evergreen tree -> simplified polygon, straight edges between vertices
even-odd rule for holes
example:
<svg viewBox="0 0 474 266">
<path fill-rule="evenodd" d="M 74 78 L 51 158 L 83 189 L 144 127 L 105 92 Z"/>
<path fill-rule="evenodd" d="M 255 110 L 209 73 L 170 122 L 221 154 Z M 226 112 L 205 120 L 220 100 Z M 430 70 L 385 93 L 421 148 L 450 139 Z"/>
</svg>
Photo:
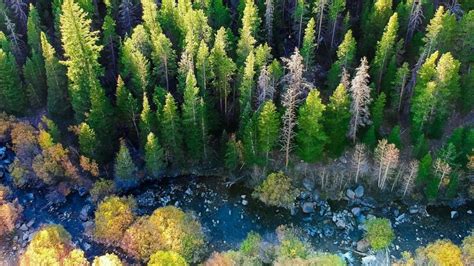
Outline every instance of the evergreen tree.
<svg viewBox="0 0 474 266">
<path fill-rule="evenodd" d="M 368 16 L 361 19 L 362 23 L 362 31 L 364 35 L 362 46 L 362 54 L 368 54 L 371 48 L 373 43 L 380 39 L 385 26 L 389 20 L 392 15 L 393 11 L 392 10 L 393 0 L 375 0 L 372 7 L 364 15 Z M 370 3 L 371 1 L 365 2 Z"/>
<path fill-rule="evenodd" d="M 159 78 L 160 76 L 161 85 L 164 85 L 167 90 L 171 89 L 170 88 L 170 83 L 176 71 L 176 55 L 174 50 L 173 50 L 171 41 L 162 33 L 157 35 L 151 35 L 152 51 L 152 60 L 155 67 L 154 71 Z"/>
<path fill-rule="evenodd" d="M 95 133 L 93 129 L 86 123 L 81 123 L 79 126 L 77 134 L 78 135 L 78 139 L 80 151 L 81 155 L 82 155 L 88 158 L 97 158 L 96 153 L 96 146 L 98 145 L 98 141 Z"/>
<path fill-rule="evenodd" d="M 147 50 L 144 46 L 149 43 L 148 37 L 143 35 L 144 30 L 141 26 L 137 26 L 134 30 L 131 38 L 126 38 L 120 48 L 120 75 L 124 78 L 130 80 L 131 90 L 135 97 L 140 97 L 143 93 L 148 91 L 148 89 L 151 77 L 150 70 L 150 64 L 142 50 Z"/>
<path fill-rule="evenodd" d="M 55 50 L 48 41 L 45 34 L 41 31 L 41 40 L 42 50 L 45 66 L 47 86 L 47 109 L 49 114 L 54 118 L 62 117 L 68 115 L 70 107 L 67 95 L 67 82 L 66 69 L 60 62 L 56 56 L 56 52 Z"/>
<path fill-rule="evenodd" d="M 102 48 L 101 46 L 97 45 L 98 35 L 98 31 L 90 31 L 91 21 L 84 10 L 73 0 L 64 0 L 60 19 L 61 23 L 61 36 L 64 50 L 64 54 L 67 59 L 65 63 L 67 67 L 67 75 L 69 79 L 69 88 L 72 104 L 75 114 L 76 121 L 83 121 L 86 113 L 89 109 L 91 105 L 90 98 L 90 94 L 93 90 L 97 91 L 101 90 L 100 86 L 99 77 L 102 71 L 98 62 L 99 54 Z"/>
<path fill-rule="evenodd" d="M 117 57 L 118 55 L 118 48 L 119 38 L 116 32 L 116 25 L 115 21 L 110 14 L 105 16 L 104 21 L 102 27 L 102 43 L 104 48 L 102 51 L 102 60 L 105 66 L 105 72 L 104 79 L 107 84 L 111 85 L 116 82 L 118 69 L 118 65 L 119 61 Z"/>
<path fill-rule="evenodd" d="M 417 183 L 420 184 L 424 185 L 427 183 L 430 176 L 431 175 L 432 159 L 431 155 L 429 153 L 424 156 L 423 157 L 420 162 L 418 174 L 417 179 Z"/>
<path fill-rule="evenodd" d="M 308 71 L 308 68 L 313 65 L 315 58 L 316 41 L 315 38 L 315 22 L 314 18 L 311 18 L 308 23 L 306 27 L 301 50 L 301 54 L 303 58 L 305 67 L 305 70 Z"/>
<path fill-rule="evenodd" d="M 126 145 L 124 140 L 121 140 L 120 145 L 120 149 L 116 155 L 114 167 L 114 179 L 116 187 L 120 188 L 127 189 L 136 185 L 137 181 L 135 175 L 136 167 L 132 159 L 129 151 Z"/>
<path fill-rule="evenodd" d="M 147 140 L 147 136 L 151 133 L 155 133 L 156 131 L 157 124 L 155 115 L 151 109 L 148 98 L 146 93 L 143 94 L 142 108 L 140 116 L 139 128 L 140 130 L 140 136 L 142 145 L 145 145 Z"/>
<path fill-rule="evenodd" d="M 312 89 L 306 99 L 305 103 L 300 108 L 298 114 L 298 131 L 296 136 L 297 146 L 297 152 L 301 159 L 309 163 L 313 163 L 322 158 L 324 148 L 327 138 L 322 125 L 323 112 L 325 111 L 326 107 L 321 101 L 318 89 Z"/>
<path fill-rule="evenodd" d="M 456 24 L 456 19 L 454 15 L 450 12 L 445 12 L 444 6 L 439 6 L 434 16 L 430 21 L 429 25 L 426 28 L 426 34 L 423 39 L 424 45 L 424 51 L 427 56 L 431 55 L 431 53 L 437 50 L 443 52 L 447 52 L 450 48 L 454 39 L 455 30 Z"/>
<path fill-rule="evenodd" d="M 293 15 L 294 24 L 293 27 L 297 41 L 297 47 L 300 47 L 305 20 L 305 16 L 308 11 L 307 8 L 308 10 L 307 4 L 305 0 L 297 0 Z"/>
<path fill-rule="evenodd" d="M 147 141 L 145 147 L 145 165 L 147 170 L 150 175 L 154 177 L 158 177 L 159 173 L 163 170 L 165 166 L 164 161 L 164 153 L 155 135 L 151 131 L 147 137 Z"/>
<path fill-rule="evenodd" d="M 108 98 L 107 98 L 103 89 L 99 87 L 94 89 L 90 91 L 90 96 L 91 108 L 89 113 L 87 117 L 87 122 L 97 135 L 98 145 L 96 146 L 97 152 L 97 157 L 95 158 L 97 161 L 104 162 L 111 155 L 113 148 L 113 144 L 115 132 L 115 128 L 109 125 L 114 125 L 114 110 Z"/>
<path fill-rule="evenodd" d="M 207 135 L 208 127 L 204 103 L 199 96 L 199 89 L 193 72 L 191 69 L 188 73 L 186 81 L 186 87 L 184 93 L 184 102 L 182 106 L 182 119 L 183 133 L 186 137 L 185 142 L 188 154 L 193 160 L 206 159 L 208 154 L 207 147 L 208 133 Z"/>
<path fill-rule="evenodd" d="M 371 95 L 371 90 L 368 85 L 368 81 L 370 77 L 368 73 L 369 67 L 365 56 L 361 61 L 360 65 L 357 69 L 356 77 L 352 80 L 350 90 L 352 98 L 350 111 L 352 115 L 350 123 L 349 137 L 355 142 L 357 134 L 358 128 L 371 124 L 369 106 L 372 101 Z"/>
<path fill-rule="evenodd" d="M 350 99 L 346 89 L 342 83 L 336 89 L 330 98 L 324 116 L 325 132 L 329 133 L 327 136 L 327 149 L 330 154 L 335 157 L 339 156 L 343 151 L 347 143 L 347 136 L 351 114 L 350 113 Z"/>
<path fill-rule="evenodd" d="M 394 13 L 390 18 L 388 23 L 385 28 L 384 32 L 381 39 L 377 44 L 377 46 L 374 61 L 372 64 L 372 75 L 375 79 L 378 91 L 381 91 L 382 80 L 386 71 L 387 66 L 391 59 L 394 54 L 397 36 L 398 26 L 398 14 Z"/>
<path fill-rule="evenodd" d="M 226 32 L 224 28 L 220 28 L 217 32 L 215 38 L 214 46 L 210 53 L 209 59 L 210 67 L 210 71 L 212 82 L 213 88 L 218 95 L 220 108 L 221 112 L 223 112 L 225 117 L 227 117 L 228 109 L 228 97 L 231 92 L 232 88 L 230 82 L 236 68 L 235 64 L 232 60 L 227 54 L 226 49 Z"/>
<path fill-rule="evenodd" d="M 5 111 L 9 113 L 19 115 L 24 113 L 26 108 L 25 93 L 22 86 L 14 56 L 11 52 L 6 52 L 2 49 L 0 49 L 0 98 L 2 99 L 0 102 L 0 109 Z"/>
<path fill-rule="evenodd" d="M 265 163 L 268 163 L 269 153 L 274 149 L 277 144 L 280 126 L 279 115 L 276 109 L 276 107 L 272 101 L 266 101 L 263 106 L 259 114 L 258 121 L 258 150 L 265 154 Z"/>
<path fill-rule="evenodd" d="M 337 87 L 341 78 L 342 73 L 342 69 L 346 69 L 348 70 L 352 68 L 356 54 L 356 41 L 353 36 L 351 29 L 345 34 L 344 39 L 338 48 L 337 53 L 337 60 L 332 64 L 331 68 L 328 73 L 328 86 L 331 90 Z"/>
<path fill-rule="evenodd" d="M 205 41 L 201 39 L 197 53 L 196 58 L 196 75 L 197 83 L 200 88 L 203 95 L 207 95 L 209 94 L 208 89 L 208 85 L 210 81 L 210 76 L 209 53 L 209 49 Z"/>
<path fill-rule="evenodd" d="M 245 163 L 249 166 L 253 166 L 262 163 L 261 152 L 260 154 L 258 143 L 258 123 L 256 113 L 248 118 L 241 130 L 242 140 L 243 152 Z"/>
<path fill-rule="evenodd" d="M 27 59 L 23 69 L 27 92 L 29 100 L 31 106 L 36 107 L 40 107 L 45 103 L 46 97 L 46 81 L 44 61 L 42 54 L 42 49 L 40 39 L 40 35 L 41 31 L 40 26 L 40 21 L 38 12 L 34 6 L 30 4 L 28 16 L 27 29 L 27 39 L 30 50 L 30 55 Z"/>
<path fill-rule="evenodd" d="M 241 159 L 239 143 L 235 140 L 235 135 L 233 135 L 228 141 L 226 144 L 226 149 L 224 159 L 224 164 L 227 169 L 228 170 L 232 172 L 233 171 L 237 170 L 240 164 L 240 157 Z"/>
<path fill-rule="evenodd" d="M 228 27 L 231 21 L 231 17 L 228 8 L 224 5 L 224 1 L 222 0 L 209 0 L 211 1 L 210 14 L 209 18 L 210 17 L 212 21 L 212 25 L 214 29 L 218 29 L 222 27 Z"/>
<path fill-rule="evenodd" d="M 162 144 L 165 150 L 166 159 L 170 162 L 171 161 L 176 164 L 180 164 L 180 160 L 182 159 L 182 141 L 183 141 L 181 133 L 182 132 L 179 115 L 177 108 L 176 103 L 172 95 L 169 92 L 166 96 L 165 104 L 163 107 L 162 115 L 160 123 L 161 123 L 161 134 Z"/>
<path fill-rule="evenodd" d="M 255 5 L 253 0 L 245 0 L 245 8 L 243 13 L 242 22 L 242 27 L 240 30 L 240 37 L 239 41 L 237 45 L 237 64 L 240 65 L 244 63 L 248 56 L 253 50 L 256 42 L 256 34 L 259 29 L 260 19 L 258 16 L 258 10 Z"/>
<path fill-rule="evenodd" d="M 274 17 L 274 0 L 265 0 L 265 16 L 264 14 L 265 22 L 265 27 L 266 37 L 267 43 L 272 43 L 273 39 L 273 27 L 274 21 L 273 23 Z"/>
<path fill-rule="evenodd" d="M 328 3 L 329 5 L 330 0 L 316 0 L 313 5 L 313 12 L 315 16 L 318 20 L 317 27 L 318 28 L 317 33 L 316 43 L 319 44 L 319 43 L 322 38 L 321 36 L 323 32 L 323 24 L 325 20 L 325 17 L 327 13 Z"/>
<path fill-rule="evenodd" d="M 374 101 L 371 112 L 372 114 L 372 125 L 373 125 L 376 132 L 378 132 L 382 124 L 384 116 L 384 110 L 386 102 L 386 97 L 384 92 L 381 92 L 375 101 Z"/>
<path fill-rule="evenodd" d="M 400 130 L 400 126 L 398 125 L 394 127 L 393 128 L 390 133 L 387 139 L 389 143 L 393 143 L 398 149 L 401 149 L 402 143 L 401 144 Z"/>
<path fill-rule="evenodd" d="M 117 113 L 119 120 L 129 131 L 133 130 L 138 138 L 140 136 L 139 133 L 136 121 L 139 111 L 138 101 L 133 96 L 127 88 L 125 84 L 120 75 L 119 75 L 117 80 L 116 97 Z"/>
<path fill-rule="evenodd" d="M 121 2 L 118 9 L 117 20 L 118 32 L 123 36 L 131 33 L 131 31 L 138 21 L 137 14 L 137 7 L 133 0 L 121 0 Z"/>
<path fill-rule="evenodd" d="M 331 0 L 329 5 L 328 14 L 331 25 L 330 34 L 331 34 L 330 43 L 330 50 L 333 51 L 337 37 L 338 21 L 341 14 L 344 10 L 346 7 L 346 1 L 344 0 Z"/>
<path fill-rule="evenodd" d="M 255 61 L 255 57 L 252 51 L 248 56 L 246 61 L 243 75 L 241 83 L 239 89 L 239 94 L 240 116 L 240 121 L 241 125 L 240 126 L 242 130 L 245 126 L 246 122 L 250 117 L 252 112 L 252 102 L 253 96 L 252 94 L 254 85 L 255 67 L 254 68 Z"/>
<path fill-rule="evenodd" d="M 402 66 L 398 68 L 397 72 L 396 77 L 393 83 L 393 87 L 391 95 L 391 104 L 394 110 L 398 113 L 400 113 L 402 109 L 402 105 L 407 93 L 407 86 L 410 74 L 409 64 L 405 62 Z"/>
<path fill-rule="evenodd" d="M 141 0 L 142 10 L 142 16 L 143 24 L 145 28 L 149 35 L 150 36 L 158 36 L 162 31 L 158 18 L 158 10 L 157 6 L 156 1 L 152 0 Z"/>
</svg>

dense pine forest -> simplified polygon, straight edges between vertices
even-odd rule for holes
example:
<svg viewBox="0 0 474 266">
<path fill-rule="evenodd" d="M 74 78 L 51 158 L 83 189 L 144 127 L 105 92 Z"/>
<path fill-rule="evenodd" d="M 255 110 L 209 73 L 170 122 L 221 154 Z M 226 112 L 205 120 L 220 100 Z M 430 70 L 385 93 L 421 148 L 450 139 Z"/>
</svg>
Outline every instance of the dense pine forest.
<svg viewBox="0 0 474 266">
<path fill-rule="evenodd" d="M 147 0 L 0 0 L 0 245 L 0 264 L 11 265 L 360 265 L 470 265 L 474 263 L 473 207 L 474 183 L 474 0 L 465 0 Z M 251 232 L 226 248 L 217 241 L 206 221 L 210 218 L 215 228 L 224 218 L 204 214 L 226 193 L 238 193 L 234 206 L 272 210 L 278 222 L 271 233 Z M 404 246 L 400 239 L 408 215 L 429 217 L 432 206 L 448 206 L 451 226 L 457 240 L 433 234 L 432 240 Z M 338 249 L 315 246 L 314 238 L 332 237 L 327 224 L 335 225 Z M 312 235 L 291 221 L 315 220 L 317 215 L 327 218 Z M 60 222 L 53 220 L 64 206 L 79 208 L 76 217 L 61 214 Z M 182 205 L 194 202 L 194 197 L 205 206 L 205 213 Z M 158 203 L 149 203 L 143 196 L 152 186 Z M 348 210 L 335 211 L 343 201 Z M 176 188 L 191 181 L 182 192 Z M 205 180 L 217 176 L 217 184 Z M 54 217 L 43 221 L 39 214 Z"/>
</svg>

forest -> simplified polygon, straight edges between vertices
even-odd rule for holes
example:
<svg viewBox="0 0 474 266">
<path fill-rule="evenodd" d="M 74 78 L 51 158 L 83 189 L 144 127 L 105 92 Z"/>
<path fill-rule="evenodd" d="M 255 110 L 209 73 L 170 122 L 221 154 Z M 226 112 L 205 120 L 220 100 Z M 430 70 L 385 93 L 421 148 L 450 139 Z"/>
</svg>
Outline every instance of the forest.
<svg viewBox="0 0 474 266">
<path fill-rule="evenodd" d="M 219 265 L 473 265 L 474 257 L 474 0 L 30 0 L 0 0 L 0 265 Z M 407 233 L 420 230 L 427 233 L 423 236 Z"/>
</svg>

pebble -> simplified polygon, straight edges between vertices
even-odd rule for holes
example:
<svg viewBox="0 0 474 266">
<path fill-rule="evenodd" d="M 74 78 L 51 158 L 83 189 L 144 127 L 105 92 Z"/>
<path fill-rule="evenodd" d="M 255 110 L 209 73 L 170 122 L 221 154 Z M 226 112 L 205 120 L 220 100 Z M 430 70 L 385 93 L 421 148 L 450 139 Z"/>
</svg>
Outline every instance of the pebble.
<svg viewBox="0 0 474 266">
<path fill-rule="evenodd" d="M 248 201 L 244 199 L 243 201 L 242 199 L 242 205 L 246 206 L 247 204 L 248 206 Z"/>
</svg>

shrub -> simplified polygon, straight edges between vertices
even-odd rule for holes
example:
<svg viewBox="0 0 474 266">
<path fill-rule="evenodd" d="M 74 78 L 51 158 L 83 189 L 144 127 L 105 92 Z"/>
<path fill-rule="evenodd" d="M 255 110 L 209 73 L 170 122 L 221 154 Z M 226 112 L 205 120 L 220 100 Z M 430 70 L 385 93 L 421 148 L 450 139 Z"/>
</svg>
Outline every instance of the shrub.
<svg viewBox="0 0 474 266">
<path fill-rule="evenodd" d="M 232 266 L 236 265 L 236 264 L 231 255 L 229 253 L 231 252 L 214 252 L 209 259 L 208 259 L 204 262 L 204 266 L 217 266 L 215 265 L 222 266 Z"/>
<path fill-rule="evenodd" d="M 297 189 L 292 185 L 290 177 L 287 176 L 281 172 L 270 174 L 263 182 L 263 183 L 256 188 L 253 194 L 253 196 L 260 199 L 264 203 L 269 205 L 287 208 L 291 208 L 293 205 L 295 200 L 299 193 Z"/>
<path fill-rule="evenodd" d="M 311 253 L 311 249 L 309 245 L 305 242 L 300 240 L 296 235 L 289 233 L 287 233 L 283 239 L 281 241 L 278 253 L 278 257 L 281 258 L 305 258 Z"/>
<path fill-rule="evenodd" d="M 65 259 L 64 261 L 64 265 L 83 266 L 88 266 L 89 264 L 86 258 L 85 257 L 84 252 L 80 249 L 75 249 L 71 251 Z"/>
<path fill-rule="evenodd" d="M 62 265 L 69 256 L 73 249 L 70 235 L 61 225 L 47 225 L 35 233 L 34 237 L 28 246 L 25 253 L 22 256 L 20 260 L 20 265 L 25 266 L 48 265 Z"/>
<path fill-rule="evenodd" d="M 251 256 L 258 256 L 260 251 L 260 246 L 262 242 L 262 238 L 259 234 L 254 232 L 250 232 L 242 243 L 240 247 L 240 250 L 243 254 Z"/>
<path fill-rule="evenodd" d="M 382 218 L 376 218 L 367 221 L 365 225 L 366 229 L 365 237 L 369 242 L 371 246 L 374 250 L 381 250 L 387 248 L 391 243 L 394 239 L 395 235 L 389 220 Z"/>
<path fill-rule="evenodd" d="M 339 256 L 333 254 L 325 253 L 317 253 L 305 259 L 301 258 L 280 258 L 273 264 L 276 266 L 299 265 L 297 266 L 315 266 L 313 265 L 322 266 L 345 266 L 346 262 Z"/>
<path fill-rule="evenodd" d="M 154 253 L 159 250 L 169 251 L 173 251 L 179 254 L 188 262 L 197 262 L 204 246 L 204 235 L 200 223 L 193 218 L 192 216 L 173 206 L 168 206 L 156 209 L 151 216 L 138 219 L 126 232 L 122 241 L 122 248 L 130 254 L 142 260 L 146 260 Z"/>
<path fill-rule="evenodd" d="M 469 236 L 468 236 L 463 240 L 462 247 L 462 251 L 463 255 L 462 256 L 463 260 L 467 266 L 470 262 L 474 262 L 474 234 L 473 234 Z"/>
<path fill-rule="evenodd" d="M 5 202 L 11 193 L 11 189 L 10 191 L 9 187 L 5 186 L 0 184 L 0 203 L 1 203 Z"/>
<path fill-rule="evenodd" d="M 134 215 L 133 210 L 135 206 L 135 202 L 133 198 L 130 198 L 113 196 L 106 199 L 99 204 L 95 213 L 95 226 L 94 235 L 98 240 L 107 244 L 118 244 L 122 237 L 125 231 L 132 223 L 134 219 Z"/>
<path fill-rule="evenodd" d="M 115 186 L 113 181 L 111 180 L 101 179 L 97 181 L 96 181 L 90 191 L 91 199 L 92 197 L 93 202 L 98 202 L 102 200 L 106 197 L 111 195 L 115 193 Z"/>
<path fill-rule="evenodd" d="M 438 240 L 430 244 L 425 247 L 417 249 L 416 262 L 420 265 L 448 265 L 459 266 L 463 265 L 461 258 L 461 249 L 448 240 Z"/>
<path fill-rule="evenodd" d="M 182 256 L 175 252 L 171 251 L 158 251 L 150 257 L 150 261 L 148 262 L 148 266 L 186 266 L 188 265 L 184 258 Z"/>
<path fill-rule="evenodd" d="M 15 229 L 15 225 L 20 216 L 22 210 L 21 206 L 17 203 L 3 202 L 3 204 L 0 200 L 0 238 L 6 234 L 10 233 L 11 232 Z"/>
<path fill-rule="evenodd" d="M 93 260 L 92 266 L 122 266 L 123 264 L 118 256 L 114 254 L 106 253 L 108 254 L 103 255 L 99 257 L 95 257 L 94 262 Z"/>
</svg>

